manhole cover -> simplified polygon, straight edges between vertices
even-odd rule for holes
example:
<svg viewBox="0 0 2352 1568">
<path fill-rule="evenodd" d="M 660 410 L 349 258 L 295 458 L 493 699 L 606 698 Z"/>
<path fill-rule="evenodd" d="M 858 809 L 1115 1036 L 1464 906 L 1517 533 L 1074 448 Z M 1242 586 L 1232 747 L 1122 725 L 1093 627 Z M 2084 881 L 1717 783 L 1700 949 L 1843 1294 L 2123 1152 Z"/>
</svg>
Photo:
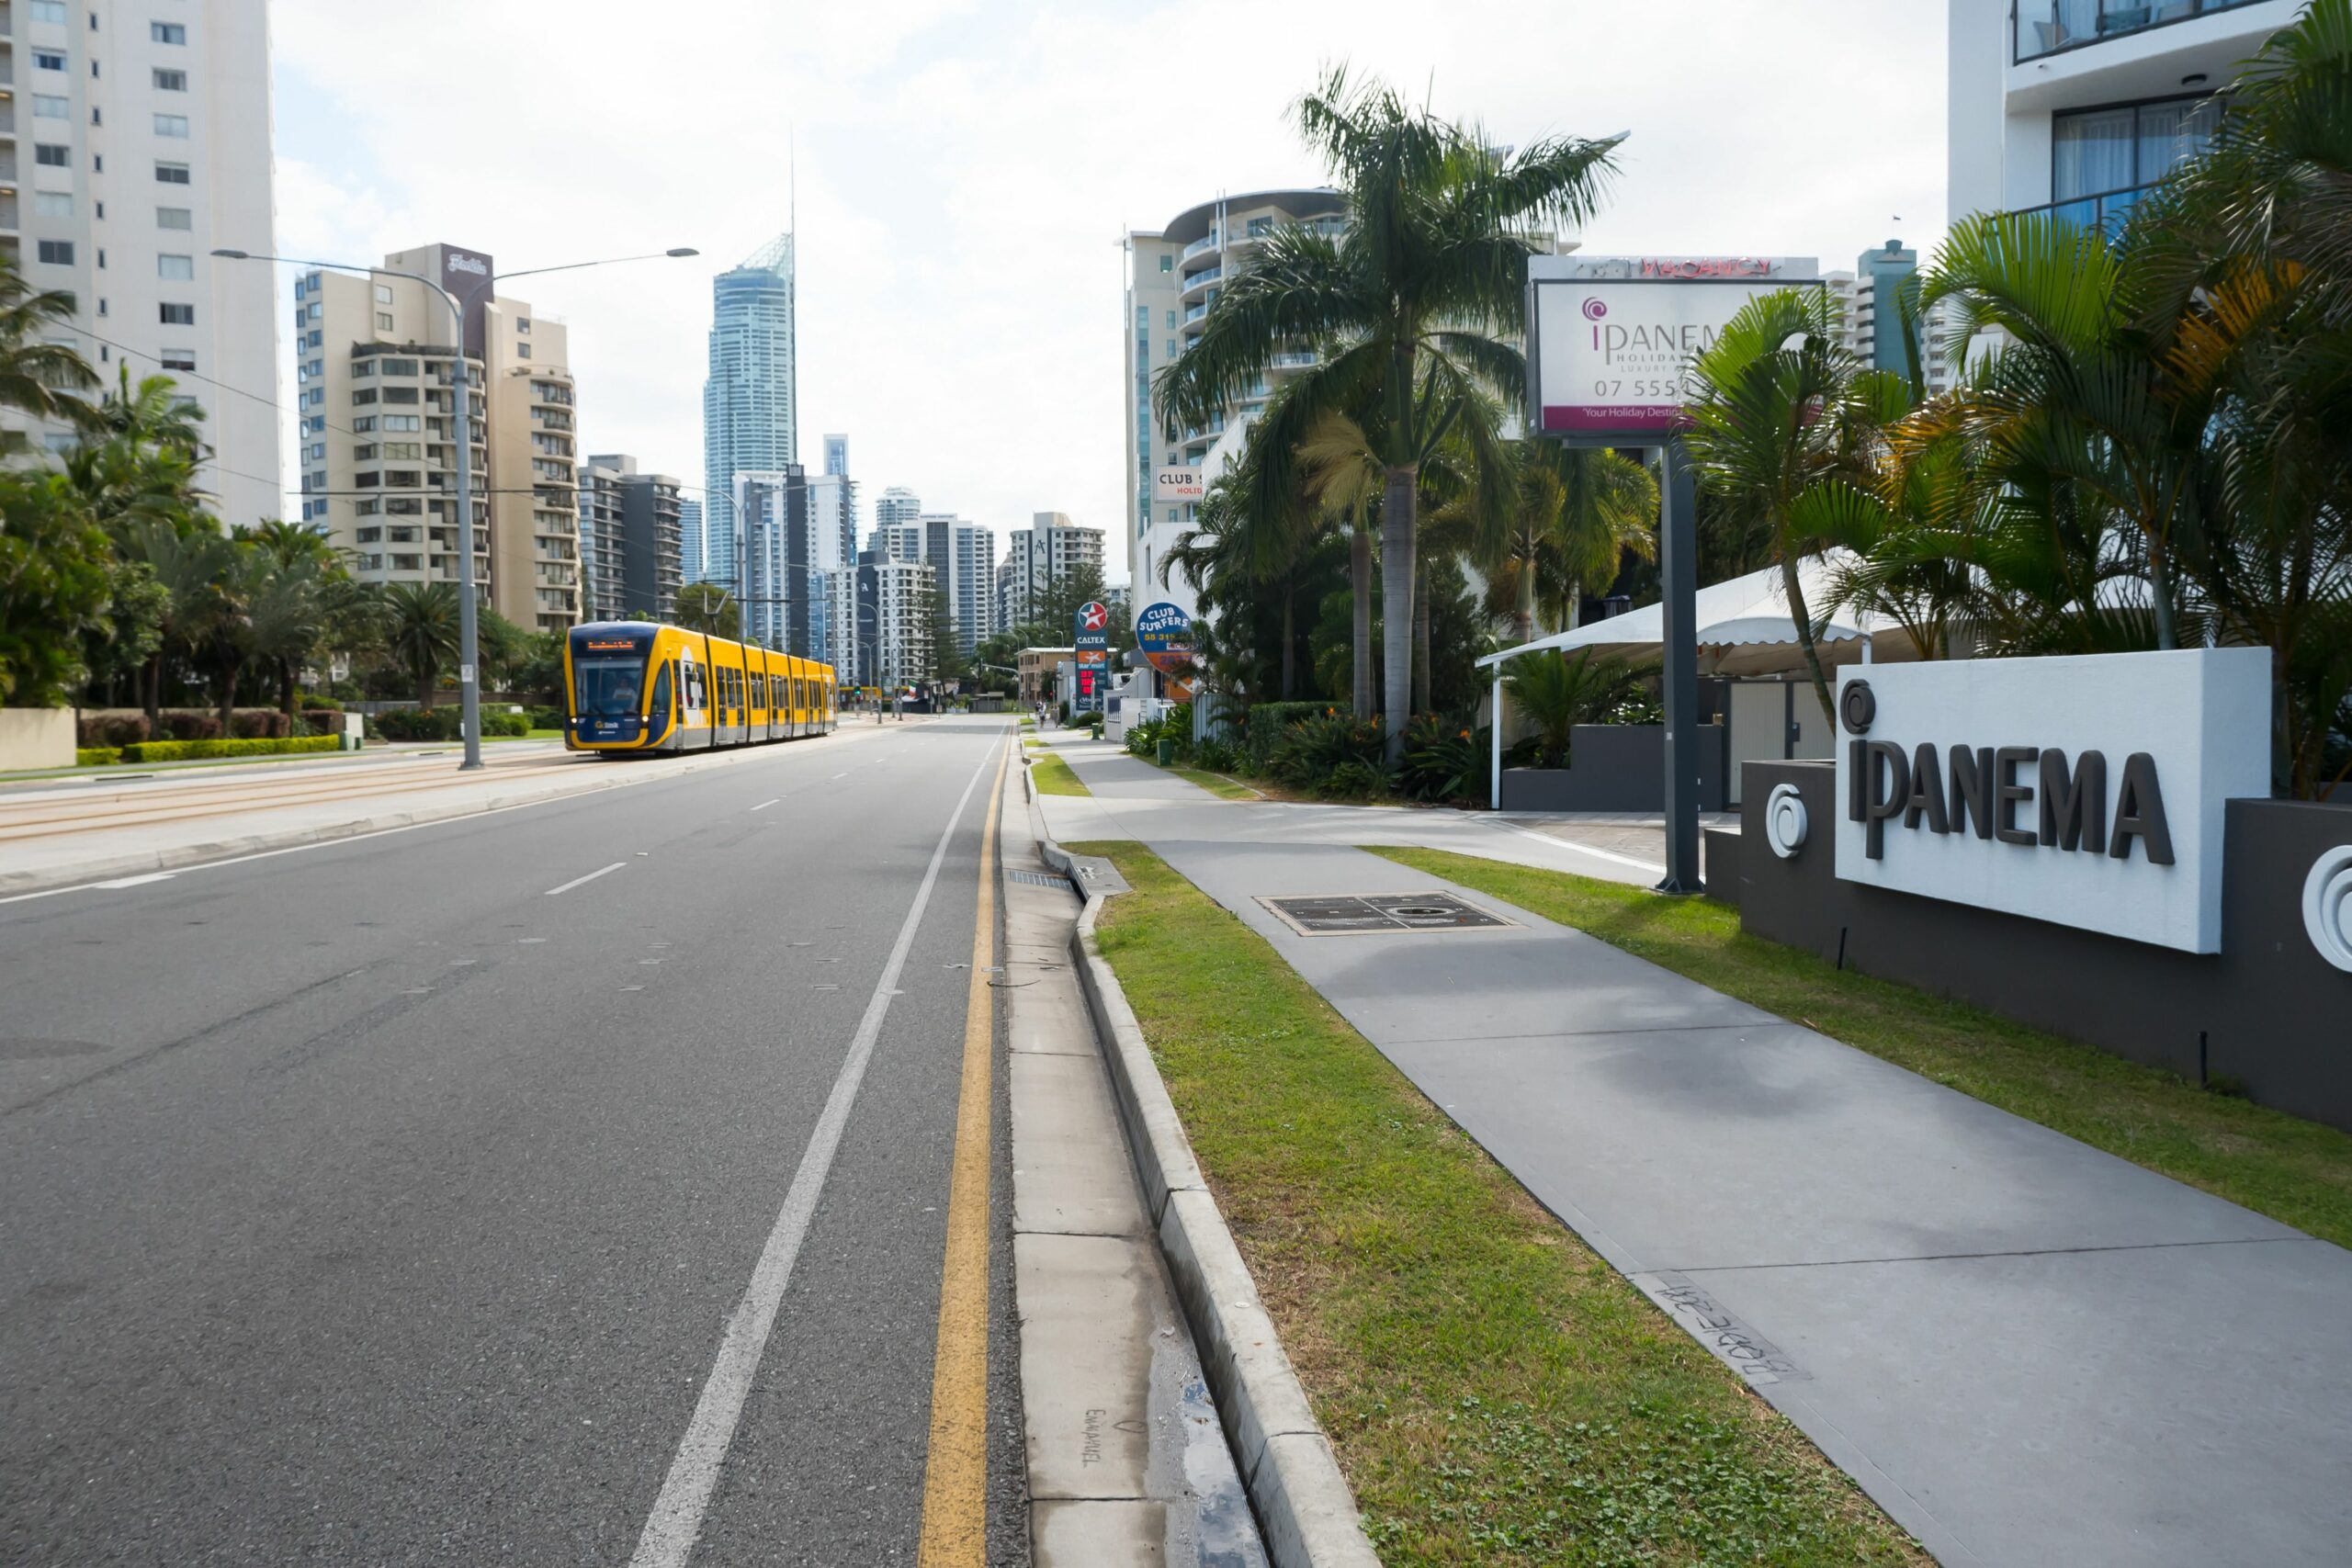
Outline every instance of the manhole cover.
<svg viewBox="0 0 2352 1568">
<path fill-rule="evenodd" d="M 1515 923 L 1481 908 L 1453 894 L 1421 893 L 1386 895 L 1261 897 L 1258 901 L 1302 935 L 1350 934 L 1512 928 Z"/>
<path fill-rule="evenodd" d="M 1057 874 L 1039 873 L 1024 870 L 1012 870 L 1007 873 L 1012 880 L 1027 885 L 1054 887 L 1066 891 L 1074 891 L 1069 878 Z"/>
</svg>

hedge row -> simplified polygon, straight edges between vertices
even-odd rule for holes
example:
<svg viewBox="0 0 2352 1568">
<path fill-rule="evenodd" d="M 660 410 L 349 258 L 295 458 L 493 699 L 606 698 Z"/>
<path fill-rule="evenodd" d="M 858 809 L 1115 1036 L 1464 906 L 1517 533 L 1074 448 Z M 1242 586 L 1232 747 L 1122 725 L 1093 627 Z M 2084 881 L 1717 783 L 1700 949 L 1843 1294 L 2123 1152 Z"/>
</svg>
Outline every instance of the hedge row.
<svg viewBox="0 0 2352 1568">
<path fill-rule="evenodd" d="M 223 738 L 224 733 L 217 712 L 193 709 L 165 709 L 160 713 L 157 723 L 151 727 L 144 712 L 134 709 L 97 709 L 84 711 L 77 724 L 77 746 L 84 748 L 117 748 L 156 739 L 190 740 Z M 238 739 L 284 739 L 290 733 L 287 716 L 275 708 L 241 708 L 232 710 L 227 736 Z"/>
<path fill-rule="evenodd" d="M 121 747 L 119 757 L 125 762 L 146 763 L 203 759 L 277 754 L 330 752 L 339 750 L 341 739 L 333 735 L 283 739 L 220 739 L 149 741 Z"/>
</svg>

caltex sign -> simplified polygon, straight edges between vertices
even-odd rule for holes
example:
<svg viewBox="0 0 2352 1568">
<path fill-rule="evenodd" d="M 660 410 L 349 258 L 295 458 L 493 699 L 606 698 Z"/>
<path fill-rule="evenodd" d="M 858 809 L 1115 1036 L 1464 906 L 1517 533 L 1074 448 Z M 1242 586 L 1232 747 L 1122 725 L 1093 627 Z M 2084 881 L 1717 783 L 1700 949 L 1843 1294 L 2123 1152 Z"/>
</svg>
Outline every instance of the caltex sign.
<svg viewBox="0 0 2352 1568">
<path fill-rule="evenodd" d="M 1073 647 L 1079 649 L 1102 649 L 1106 648 L 1110 610 L 1102 602 L 1089 602 L 1079 607 L 1074 618 Z"/>
</svg>

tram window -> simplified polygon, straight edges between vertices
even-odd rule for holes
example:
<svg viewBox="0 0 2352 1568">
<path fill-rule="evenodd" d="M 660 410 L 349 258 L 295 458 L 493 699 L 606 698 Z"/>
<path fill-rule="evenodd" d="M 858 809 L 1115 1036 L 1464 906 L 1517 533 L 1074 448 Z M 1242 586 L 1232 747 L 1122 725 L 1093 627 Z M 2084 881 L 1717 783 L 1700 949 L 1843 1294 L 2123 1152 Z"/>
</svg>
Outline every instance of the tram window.
<svg viewBox="0 0 2352 1568">
<path fill-rule="evenodd" d="M 672 677 L 672 667 L 666 662 L 659 668 L 654 682 L 649 713 L 657 727 L 668 717 L 671 706 Z"/>
<path fill-rule="evenodd" d="M 613 716 L 638 714 L 643 687 L 644 663 L 642 658 L 578 658 L 574 660 L 575 711 L 583 715 Z"/>
</svg>

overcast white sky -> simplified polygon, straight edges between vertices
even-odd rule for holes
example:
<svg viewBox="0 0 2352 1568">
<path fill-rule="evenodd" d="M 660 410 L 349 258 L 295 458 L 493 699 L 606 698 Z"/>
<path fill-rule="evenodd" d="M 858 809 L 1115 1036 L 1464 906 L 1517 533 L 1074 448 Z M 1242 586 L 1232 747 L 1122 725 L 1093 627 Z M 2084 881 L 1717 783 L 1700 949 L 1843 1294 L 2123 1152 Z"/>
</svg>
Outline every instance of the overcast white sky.
<svg viewBox="0 0 2352 1568">
<path fill-rule="evenodd" d="M 1173 0 L 1167 4 L 977 4 L 965 0 L 410 0 L 398 7 L 281 0 L 274 6 L 279 252 L 368 262 L 435 240 L 491 252 L 503 270 L 693 244 L 705 255 L 518 282 L 514 292 L 569 325 L 584 452 L 621 451 L 697 486 L 710 278 L 786 226 L 787 126 L 798 138 L 800 458 L 817 467 L 822 432 L 844 430 L 866 502 L 894 483 L 1002 533 L 1049 509 L 1107 530 L 1114 581 L 1124 569 L 1120 238 L 1216 194 L 1322 180 L 1283 116 L 1327 61 L 1388 76 L 1503 141 L 1630 130 L 1622 175 L 1586 250 L 1817 254 L 1833 266 L 1894 234 L 1928 253 L 1944 226 L 1945 6 L 1934 0 Z"/>
</svg>

